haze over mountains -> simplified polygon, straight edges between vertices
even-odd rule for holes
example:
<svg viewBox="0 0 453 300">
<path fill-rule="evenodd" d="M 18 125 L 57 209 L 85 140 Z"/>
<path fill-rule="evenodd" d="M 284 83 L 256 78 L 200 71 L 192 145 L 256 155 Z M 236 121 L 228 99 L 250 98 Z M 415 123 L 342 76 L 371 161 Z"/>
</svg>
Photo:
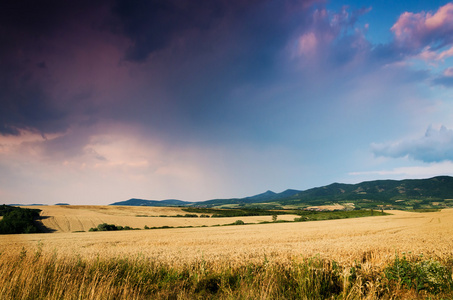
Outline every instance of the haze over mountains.
<svg viewBox="0 0 453 300">
<path fill-rule="evenodd" d="M 354 203 L 356 208 L 384 207 L 395 208 L 427 208 L 435 206 L 446 207 L 453 205 L 453 177 L 447 176 L 439 176 L 427 179 L 384 180 L 367 181 L 356 184 L 349 184 L 335 183 L 302 191 L 290 189 L 277 193 L 269 190 L 263 193 L 253 196 L 243 198 L 215 199 L 198 202 L 191 202 L 171 199 L 159 201 L 132 198 L 126 201 L 116 202 L 110 205 L 149 206 L 188 206 L 211 207 L 255 207 L 272 208 L 295 207 L 304 207 L 312 205 L 326 205 L 335 203 L 348 202 Z"/>
</svg>

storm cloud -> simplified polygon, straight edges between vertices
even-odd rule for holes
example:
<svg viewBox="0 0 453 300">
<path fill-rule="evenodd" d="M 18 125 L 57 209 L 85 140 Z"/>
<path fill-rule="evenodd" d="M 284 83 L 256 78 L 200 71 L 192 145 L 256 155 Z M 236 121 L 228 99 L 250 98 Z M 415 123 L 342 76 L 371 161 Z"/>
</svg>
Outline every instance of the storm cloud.
<svg viewBox="0 0 453 300">
<path fill-rule="evenodd" d="M 303 188 L 335 181 L 368 164 L 368 155 L 391 157 L 410 157 L 423 162 L 451 160 L 448 141 L 443 140 L 451 134 L 451 105 L 440 92 L 450 87 L 452 46 L 451 3 L 445 3 L 422 10 L 385 10 L 394 22 L 385 28 L 391 38 L 374 43 L 370 37 L 378 23 L 368 22 L 377 10 L 354 1 L 346 3 L 313 0 L 153 1 L 8 1 L 3 1 L 0 16 L 0 174 L 6 181 L 0 188 L 0 194 L 14 202 L 21 202 L 20 187 L 23 183 L 42 196 L 71 194 L 76 202 L 85 197 L 92 199 L 105 193 L 105 203 L 115 197 L 181 198 L 195 200 L 212 197 L 241 196 L 270 189 Z M 413 126 L 425 128 L 440 121 L 447 127 L 438 132 L 433 129 L 421 140 L 404 139 L 400 144 L 375 144 L 370 154 L 369 145 L 376 141 L 397 140 Z M 51 187 L 59 191 L 50 192 L 44 187 Z"/>
</svg>

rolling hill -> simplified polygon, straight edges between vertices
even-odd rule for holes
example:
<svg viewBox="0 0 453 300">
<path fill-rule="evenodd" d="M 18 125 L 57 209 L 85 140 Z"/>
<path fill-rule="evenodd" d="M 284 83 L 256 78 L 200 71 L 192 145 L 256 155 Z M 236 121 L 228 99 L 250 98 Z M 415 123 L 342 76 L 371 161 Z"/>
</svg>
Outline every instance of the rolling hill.
<svg viewBox="0 0 453 300">
<path fill-rule="evenodd" d="M 221 199 L 216 199 L 198 202 L 190 202 L 178 200 L 165 200 L 159 201 L 155 200 L 133 199 L 114 203 L 110 205 L 151 206 L 186 206 L 209 207 L 235 207 L 272 208 L 302 208 L 313 206 L 331 205 L 337 203 L 352 203 L 355 208 L 382 208 L 415 209 L 453 207 L 453 177 L 447 176 L 438 176 L 427 179 L 383 180 L 368 181 L 354 184 L 333 183 L 329 185 L 310 189 L 302 191 L 289 189 L 280 193 L 269 191 L 253 196 L 243 198 Z"/>
<path fill-rule="evenodd" d="M 190 202 L 172 199 L 162 200 L 148 200 L 132 198 L 133 199 L 125 200 L 127 201 L 116 202 L 110 205 L 132 206 L 157 206 L 161 207 L 172 206 L 187 206 L 192 204 L 195 202 Z"/>
</svg>

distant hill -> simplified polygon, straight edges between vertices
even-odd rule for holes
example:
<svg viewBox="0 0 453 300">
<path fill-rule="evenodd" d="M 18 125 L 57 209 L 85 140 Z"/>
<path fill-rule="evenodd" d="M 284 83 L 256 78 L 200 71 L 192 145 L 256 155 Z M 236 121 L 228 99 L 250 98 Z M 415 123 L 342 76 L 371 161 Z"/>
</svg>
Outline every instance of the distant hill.
<svg viewBox="0 0 453 300">
<path fill-rule="evenodd" d="M 116 202 L 110 205 L 132 206 L 187 206 L 193 203 L 194 202 L 190 202 L 172 199 L 164 200 L 148 200 L 132 198 L 133 199 L 125 200 L 127 201 Z"/>
<path fill-rule="evenodd" d="M 265 203 L 278 201 L 296 195 L 302 191 L 295 190 L 290 190 L 288 189 L 283 192 L 279 193 L 274 192 L 269 190 L 263 193 L 253 196 L 243 198 L 221 199 L 216 199 L 199 202 L 194 202 L 192 206 L 199 206 L 210 207 L 228 205 L 234 205 L 241 206 L 253 204 Z"/>
<path fill-rule="evenodd" d="M 13 206 L 47 206 L 47 204 L 8 204 L 6 205 Z"/>
<path fill-rule="evenodd" d="M 281 193 L 276 193 L 269 190 L 261 194 L 253 196 L 242 198 L 216 199 L 198 202 L 191 202 L 172 199 L 164 200 L 150 200 L 138 199 L 134 198 L 124 201 L 114 203 L 109 205 L 143 206 L 198 206 L 211 207 L 216 206 L 236 204 L 236 205 L 258 203 L 262 203 L 276 200 L 295 195 L 301 191 L 294 190 L 287 190 Z"/>
<path fill-rule="evenodd" d="M 447 176 L 439 176 L 427 179 L 384 180 L 367 181 L 356 184 L 335 183 L 302 191 L 289 189 L 280 193 L 269 191 L 253 196 L 243 198 L 221 199 L 215 199 L 198 202 L 190 202 L 172 199 L 159 201 L 154 200 L 132 199 L 125 201 L 113 203 L 112 205 L 151 206 L 186 206 L 209 207 L 235 207 L 276 208 L 302 208 L 310 206 L 331 205 L 337 203 L 353 203 L 356 208 L 387 208 L 410 209 L 441 207 L 453 207 L 453 177 Z"/>
</svg>

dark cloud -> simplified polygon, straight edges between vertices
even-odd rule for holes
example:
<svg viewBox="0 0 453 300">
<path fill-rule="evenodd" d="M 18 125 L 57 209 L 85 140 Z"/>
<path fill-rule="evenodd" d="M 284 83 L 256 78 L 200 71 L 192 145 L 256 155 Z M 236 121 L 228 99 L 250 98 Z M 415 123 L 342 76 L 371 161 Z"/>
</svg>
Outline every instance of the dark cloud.
<svg viewBox="0 0 453 300">
<path fill-rule="evenodd" d="M 139 61 L 145 60 L 150 53 L 163 49 L 173 41 L 178 38 L 183 38 L 183 35 L 191 30 L 202 30 L 210 28 L 215 22 L 224 12 L 219 1 L 179 1 L 175 0 L 167 1 L 134 1 L 118 0 L 113 7 L 113 12 L 119 17 L 120 21 L 117 25 L 122 32 L 131 39 L 132 43 L 127 54 L 127 59 Z"/>
<path fill-rule="evenodd" d="M 65 12 L 71 11 L 78 6 L 71 2 L 65 3 L 61 1 L 23 1 L 2 1 L 2 4 L 0 12 L 0 22 L 3 33 L 1 37 L 5 38 L 5 32 L 9 38 L 17 38 L 20 42 L 23 37 L 15 37 L 4 31 L 23 32 L 29 39 L 33 36 L 37 38 L 48 35 L 56 30 L 58 25 L 65 21 L 66 16 Z"/>
<path fill-rule="evenodd" d="M 131 44 L 126 55 L 126 59 L 139 62 L 147 59 L 150 54 L 162 50 L 175 44 L 186 46 L 195 41 L 198 48 L 208 47 L 212 45 L 202 45 L 206 43 L 215 43 L 222 40 L 222 34 L 231 35 L 231 38 L 237 38 L 240 33 L 250 37 L 253 32 L 254 39 L 267 39 L 269 35 L 275 37 L 275 31 L 277 23 L 290 16 L 288 9 L 305 6 L 317 0 L 305 0 L 299 1 L 289 0 L 283 1 L 267 0 L 263 1 L 253 0 L 230 0 L 204 1 L 200 0 L 188 1 L 171 0 L 135 1 L 117 0 L 111 11 L 118 17 L 118 22 L 111 28 L 116 32 L 120 32 L 131 39 Z M 210 39 L 214 30 L 217 35 L 217 39 Z M 208 41 L 196 38 L 201 36 L 204 38 L 208 37 Z"/>
<path fill-rule="evenodd" d="M 30 128 L 44 133 L 61 132 L 80 120 L 114 119 L 120 122 L 134 122 L 146 128 L 179 137 L 201 132 L 213 135 L 235 125 L 244 132 L 250 129 L 255 137 L 260 135 L 255 131 L 268 132 L 272 122 L 261 122 L 260 113 L 270 114 L 270 119 L 274 119 L 271 111 L 283 97 L 276 94 L 270 98 L 261 91 L 279 89 L 286 84 L 294 86 L 287 90 L 300 95 L 297 99 L 304 103 L 310 101 L 304 91 L 317 89 L 310 83 L 334 84 L 373 70 L 385 63 L 399 61 L 405 56 L 395 43 L 376 47 L 367 41 L 364 28 L 357 28 L 357 21 L 369 8 L 352 11 L 345 7 L 338 12 L 329 12 L 317 0 L 297 1 L 259 0 L 180 1 L 176 0 L 134 1 L 94 2 L 30 1 L 6 1 L 6 8 L 0 12 L 0 42 L 6 47 L 0 47 L 0 100 L 2 104 L 0 134 L 17 134 L 21 128 Z M 296 44 L 299 61 L 291 59 L 286 51 L 290 44 Z M 104 53 L 105 45 L 113 45 L 115 51 Z M 101 65 L 106 56 L 107 60 L 108 67 Z M 311 64 L 300 66 L 302 60 Z M 308 42 L 301 48 L 303 38 Z M 316 45 L 310 49 L 310 41 Z"/>
<path fill-rule="evenodd" d="M 48 133 L 63 130 L 68 126 L 64 124 L 65 112 L 55 107 L 52 102 L 52 99 L 38 82 L 34 80 L 32 72 L 18 68 L 14 70 L 4 70 L 0 75 L 0 120 L 2 120 L 2 124 L 0 124 L 0 133 L 5 134 L 19 134 L 18 129 L 26 129 L 30 128 Z"/>
<path fill-rule="evenodd" d="M 2 1 L 0 12 L 0 80 L 0 134 L 19 134 L 19 129 L 37 130 L 43 133 L 52 133 L 66 130 L 70 124 L 69 118 L 74 105 L 70 102 L 74 99 L 65 99 L 57 98 L 51 89 L 60 80 L 56 77 L 55 70 L 48 65 L 48 60 L 65 52 L 66 42 L 72 35 L 78 34 L 77 24 L 93 21 L 93 12 L 97 12 L 101 6 L 87 1 L 68 2 L 60 1 L 26 1 Z M 68 105 L 62 105 L 66 101 Z"/>
<path fill-rule="evenodd" d="M 367 37 L 368 26 L 359 21 L 369 8 L 355 10 L 345 7 L 333 12 L 327 9 L 331 4 L 323 0 L 240 0 L 190 1 L 168 0 L 132 1 L 65 1 L 5 0 L 0 7 L 0 135 L 22 135 L 21 137 L 1 136 L 3 174 L 18 172 L 30 174 L 29 180 L 17 175 L 17 182 L 36 184 L 36 178 L 58 177 L 51 186 L 74 182 L 97 190 L 97 180 L 112 183 L 105 187 L 112 194 L 131 189 L 132 182 L 149 189 L 150 195 L 167 184 L 169 192 L 189 186 L 204 193 L 203 186 L 213 178 L 219 178 L 219 188 L 242 172 L 255 179 L 248 185 L 258 186 L 275 181 L 275 175 L 261 178 L 253 173 L 276 174 L 284 169 L 280 181 L 322 178 L 333 170 L 338 176 L 357 165 L 370 163 L 360 157 L 360 151 L 378 137 L 402 135 L 419 111 L 429 106 L 426 95 L 416 89 L 428 81 L 429 72 L 416 70 L 405 61 L 409 58 L 419 58 L 428 45 L 434 53 L 435 47 L 449 42 L 449 19 L 439 16 L 441 27 L 418 31 L 399 22 L 401 30 L 411 34 L 404 42 L 396 29 L 393 41 L 374 46 Z M 392 157 L 408 156 L 423 161 L 452 160 L 451 130 L 429 130 L 423 139 L 373 145 L 376 155 Z M 23 172 L 24 160 L 30 162 L 33 170 Z M 429 112 L 418 123 L 436 118 Z M 137 168 L 147 170 L 137 179 Z M 121 180 L 128 188 L 116 186 Z M 438 84 L 449 84 L 439 78 Z M 438 57 L 448 57 L 448 51 Z M 288 169 L 292 176 L 283 175 Z"/>
<path fill-rule="evenodd" d="M 202 115 L 206 117 L 211 109 L 217 111 L 233 88 L 243 85 L 263 84 L 276 76 L 276 58 L 288 40 L 296 23 L 303 23 L 308 12 L 307 7 L 315 0 L 301 1 L 256 1 L 133 1 L 98 1 L 94 3 L 90 1 L 65 2 L 61 1 L 4 1 L 0 13 L 0 67 L 2 71 L 0 77 L 0 100 L 2 104 L 0 133 L 18 133 L 20 128 L 30 128 L 44 133 L 63 131 L 70 126 L 79 115 L 100 113 L 99 117 L 123 119 L 134 119 L 152 125 L 149 120 L 173 119 L 180 116 L 161 117 L 157 114 L 180 111 L 190 120 L 199 120 Z M 90 85 L 86 82 L 93 72 L 99 72 L 101 76 L 108 76 L 120 68 L 114 64 L 123 64 L 123 75 L 132 70 L 124 66 L 124 61 L 110 61 L 110 69 L 100 72 L 97 63 L 110 54 L 100 53 L 104 48 L 99 44 L 112 45 L 119 51 L 124 51 L 122 57 L 137 63 L 141 73 L 141 83 L 136 85 L 141 91 L 122 90 L 118 87 L 125 83 L 112 82 L 112 88 L 118 92 L 106 100 L 108 86 Z M 97 62 L 88 55 L 100 58 Z M 166 94 L 164 98 L 158 98 L 160 94 Z M 152 61 L 146 61 L 152 55 Z"/>
<path fill-rule="evenodd" d="M 281 74 L 282 67 L 279 60 L 285 47 L 297 28 L 307 20 L 311 11 L 306 8 L 300 8 L 290 11 L 288 5 L 296 1 L 214 1 L 210 2 L 194 1 L 183 5 L 176 1 L 155 2 L 147 4 L 120 3 L 125 7 L 116 13 L 121 21 L 123 32 L 132 42 L 126 57 L 151 72 L 158 72 L 160 84 L 154 88 L 164 90 L 165 98 L 157 110 L 165 110 L 165 121 L 156 113 L 156 102 L 161 100 L 144 99 L 141 106 L 133 104 L 131 109 L 140 107 L 139 111 L 128 116 L 156 128 L 161 120 L 166 130 L 182 131 L 183 138 L 193 133 L 219 130 L 227 123 L 233 126 L 242 122 L 248 123 L 254 117 L 250 100 L 234 96 L 235 91 L 243 89 L 259 89 L 271 85 Z M 247 107 L 248 118 L 242 119 L 237 112 Z M 154 26 L 155 22 L 163 26 Z M 312 1 L 301 1 L 306 4 Z"/>
<path fill-rule="evenodd" d="M 37 1 L 29 0 L 19 1 L 7 0 L 2 2 L 0 12 L 0 40 L 2 43 L 2 49 L 0 52 L 4 55 L 13 50 L 18 51 L 23 51 L 30 47 L 35 51 L 42 51 L 51 38 L 57 37 L 63 33 L 71 34 L 69 27 L 75 23 L 96 23 L 92 16 L 98 14 L 103 2 L 81 1 L 68 1 L 49 0 Z"/>
</svg>

